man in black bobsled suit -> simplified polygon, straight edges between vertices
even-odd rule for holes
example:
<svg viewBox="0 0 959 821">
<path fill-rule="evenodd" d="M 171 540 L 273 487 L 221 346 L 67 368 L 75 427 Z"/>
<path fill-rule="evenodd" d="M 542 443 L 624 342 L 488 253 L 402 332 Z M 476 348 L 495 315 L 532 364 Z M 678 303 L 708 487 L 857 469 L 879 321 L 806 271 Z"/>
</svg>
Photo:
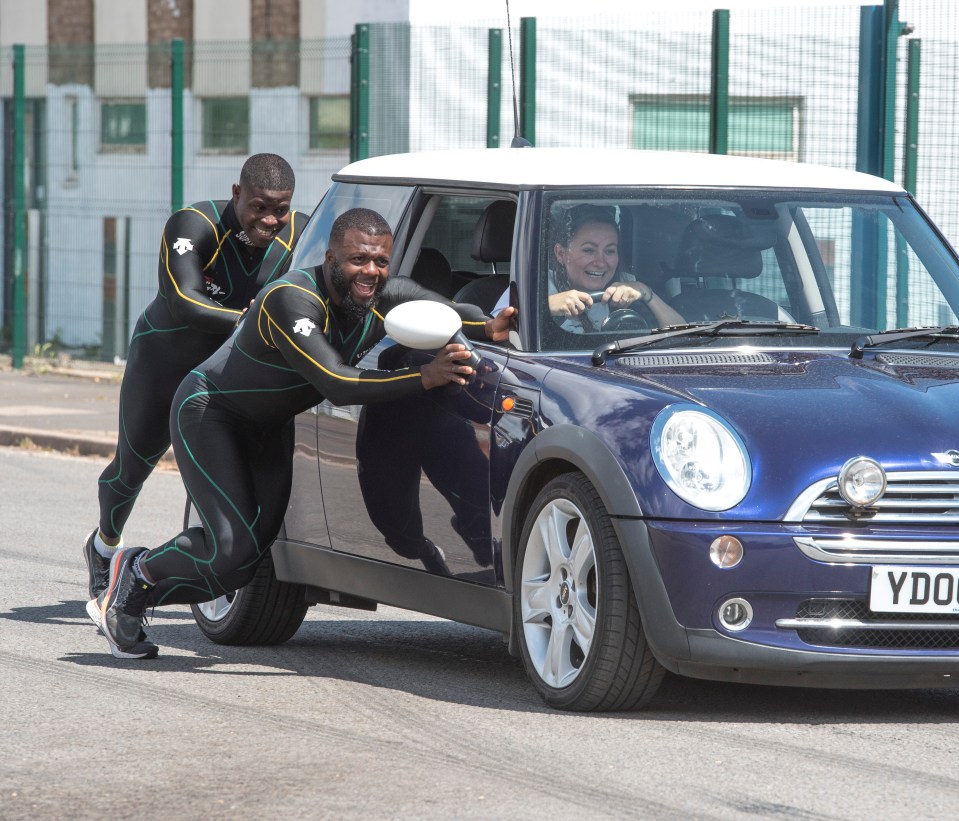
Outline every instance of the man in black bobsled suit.
<svg viewBox="0 0 959 821">
<path fill-rule="evenodd" d="M 467 336 L 501 341 L 507 338 L 511 308 L 491 320 L 475 305 L 455 305 L 408 279 L 388 279 L 392 236 L 388 225 L 378 213 L 357 207 L 334 220 L 323 266 L 290 272 L 261 291 L 238 329 L 218 351 L 188 374 L 177 391 L 169 416 L 173 445 L 184 484 L 203 526 L 190 527 L 156 548 L 120 548 L 111 561 L 107 588 L 86 606 L 89 616 L 104 632 L 114 657 L 149 658 L 157 653 L 142 631 L 143 616 L 147 606 L 207 601 L 246 585 L 281 527 L 291 490 L 293 437 L 291 419 L 325 399 L 337 405 L 387 401 L 415 395 L 449 383 L 463 385 L 474 370 L 461 362 L 471 355 L 462 344 L 449 343 L 427 364 L 390 371 L 356 369 L 355 365 L 385 334 L 383 317 L 393 306 L 413 299 L 431 299 L 449 304 L 459 313 Z"/>
<path fill-rule="evenodd" d="M 288 270 L 291 252 L 308 219 L 289 208 L 295 184 L 292 168 L 276 154 L 256 154 L 245 161 L 230 200 L 202 201 L 177 211 L 168 219 L 161 238 L 158 293 L 137 321 L 131 342 L 119 398 L 119 435 L 115 457 L 98 479 L 99 524 L 84 542 L 83 550 L 88 569 L 90 597 L 96 597 L 106 585 L 110 558 L 122 542 L 122 532 L 142 486 L 170 444 L 169 413 L 173 395 L 185 375 L 217 349 L 234 329 L 236 322 L 258 291 Z"/>
</svg>

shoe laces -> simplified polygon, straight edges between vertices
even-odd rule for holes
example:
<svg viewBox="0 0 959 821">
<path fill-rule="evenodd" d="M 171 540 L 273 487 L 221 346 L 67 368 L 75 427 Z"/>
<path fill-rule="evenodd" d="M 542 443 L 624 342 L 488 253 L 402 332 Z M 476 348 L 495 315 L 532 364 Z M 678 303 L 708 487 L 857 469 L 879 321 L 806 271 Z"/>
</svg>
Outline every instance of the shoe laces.
<svg viewBox="0 0 959 821">
<path fill-rule="evenodd" d="M 145 613 L 147 601 L 151 586 L 137 576 L 131 566 L 127 580 L 118 592 L 116 607 L 128 615 L 138 617 L 143 621 L 146 617 Z"/>
</svg>

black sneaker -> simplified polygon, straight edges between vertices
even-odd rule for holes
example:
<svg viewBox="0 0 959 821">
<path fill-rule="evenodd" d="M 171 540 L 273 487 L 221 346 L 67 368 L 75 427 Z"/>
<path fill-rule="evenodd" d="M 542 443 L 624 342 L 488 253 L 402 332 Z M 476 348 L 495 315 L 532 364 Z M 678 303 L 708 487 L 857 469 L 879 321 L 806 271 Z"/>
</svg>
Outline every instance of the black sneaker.
<svg viewBox="0 0 959 821">
<path fill-rule="evenodd" d="M 88 571 L 88 584 L 89 598 L 96 599 L 108 584 L 110 559 L 104 557 L 96 550 L 95 539 L 98 529 L 94 529 L 83 545 L 83 552 Z"/>
<path fill-rule="evenodd" d="M 151 586 L 137 577 L 133 570 L 133 563 L 137 556 L 147 549 L 141 548 L 119 549 L 111 560 L 108 585 L 97 598 L 87 603 L 87 611 L 91 618 L 99 627 L 107 639 L 114 657 L 128 659 L 153 658 L 158 654 L 158 646 L 145 640 L 143 624 L 148 597 Z"/>
<path fill-rule="evenodd" d="M 141 627 L 137 637 L 136 647 L 139 653 L 143 653 L 142 657 L 139 655 L 136 657 L 149 658 L 155 658 L 159 650 L 159 646 L 149 640 L 146 633 Z M 99 632 L 102 632 L 102 615 L 98 603 L 96 599 L 91 599 L 86 606 L 87 614 L 96 627 Z"/>
<path fill-rule="evenodd" d="M 420 559 L 425 569 L 432 573 L 445 576 L 452 576 L 451 572 L 446 563 L 443 551 L 430 540 L 424 537 L 424 544 L 421 553 Z"/>
</svg>

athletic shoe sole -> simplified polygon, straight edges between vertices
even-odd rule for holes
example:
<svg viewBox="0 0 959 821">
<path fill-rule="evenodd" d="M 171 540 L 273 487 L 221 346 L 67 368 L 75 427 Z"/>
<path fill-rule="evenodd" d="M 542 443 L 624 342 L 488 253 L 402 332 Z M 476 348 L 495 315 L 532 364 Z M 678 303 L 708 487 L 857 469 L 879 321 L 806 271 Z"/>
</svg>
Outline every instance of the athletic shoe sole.
<svg viewBox="0 0 959 821">
<path fill-rule="evenodd" d="M 111 647 L 111 653 L 118 658 L 151 659 L 157 657 L 159 650 L 159 646 L 148 640 L 141 630 L 141 640 L 135 647 L 134 651 L 123 651 L 114 645 L 102 629 L 102 616 L 97 599 L 91 599 L 85 606 L 88 616 L 101 634 L 106 638 Z"/>
<path fill-rule="evenodd" d="M 147 641 L 140 641 L 131 648 L 124 650 L 114 644 L 107 633 L 101 629 L 102 616 L 97 599 L 92 599 L 86 603 L 86 611 L 90 619 L 101 633 L 107 640 L 113 656 L 120 659 L 152 659 L 158 657 L 159 647 L 151 642 Z"/>
</svg>

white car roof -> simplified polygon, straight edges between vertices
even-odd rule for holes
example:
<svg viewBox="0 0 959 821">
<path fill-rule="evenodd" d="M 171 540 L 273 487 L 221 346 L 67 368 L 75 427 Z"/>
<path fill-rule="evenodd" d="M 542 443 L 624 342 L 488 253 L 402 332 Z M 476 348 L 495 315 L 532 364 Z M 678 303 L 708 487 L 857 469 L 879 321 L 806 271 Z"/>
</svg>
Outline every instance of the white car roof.
<svg viewBox="0 0 959 821">
<path fill-rule="evenodd" d="M 783 161 L 693 153 L 611 149 L 527 148 L 473 149 L 421 152 L 380 156 L 351 163 L 334 175 L 334 179 L 364 182 L 474 184 L 510 190 L 538 187 L 623 186 L 720 187 L 774 188 L 904 192 L 900 186 L 879 177 L 842 169 Z"/>
</svg>

